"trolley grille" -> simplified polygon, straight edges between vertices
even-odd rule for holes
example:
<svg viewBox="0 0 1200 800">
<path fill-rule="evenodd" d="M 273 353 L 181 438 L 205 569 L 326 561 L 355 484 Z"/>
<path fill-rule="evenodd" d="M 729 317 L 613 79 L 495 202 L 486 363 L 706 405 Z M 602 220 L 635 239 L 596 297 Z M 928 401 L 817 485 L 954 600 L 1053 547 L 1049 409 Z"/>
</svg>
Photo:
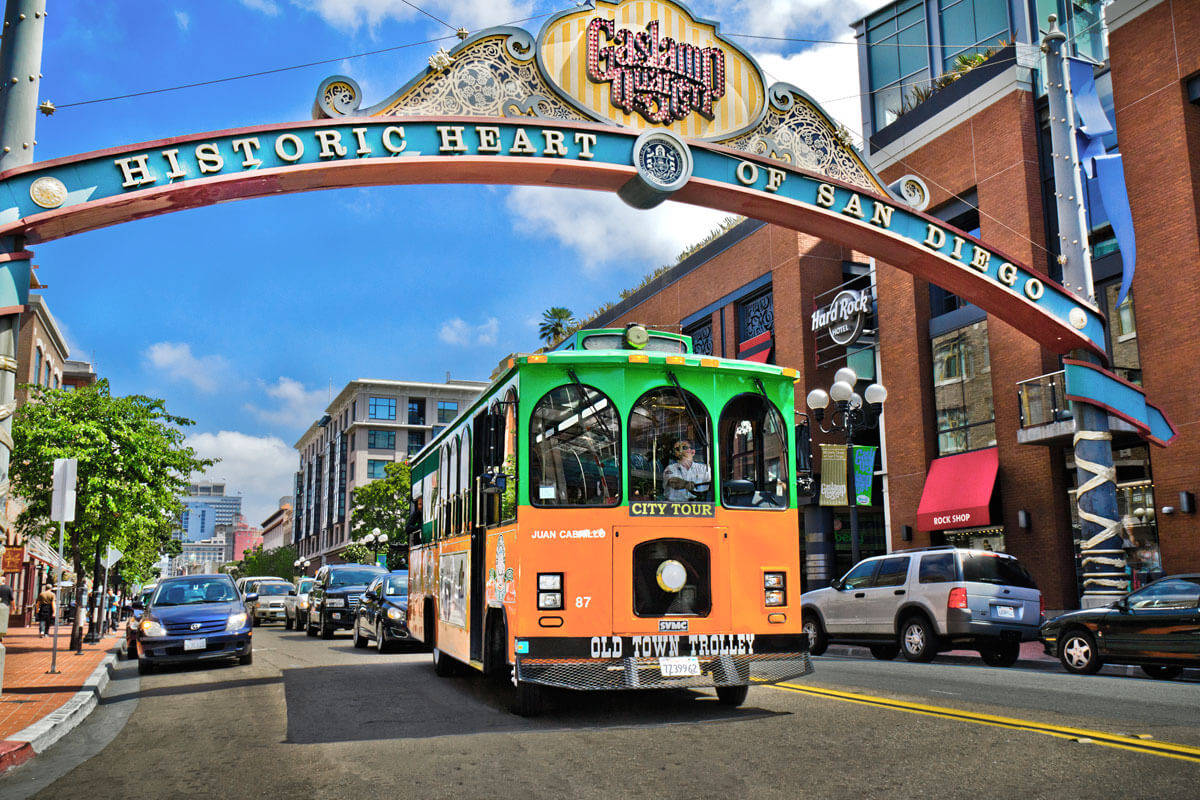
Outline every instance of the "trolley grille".
<svg viewBox="0 0 1200 800">
<path fill-rule="evenodd" d="M 761 683 L 774 683 L 806 675 L 813 671 L 808 652 L 751 654 L 700 657 L 700 676 L 663 677 L 657 658 L 634 658 L 581 660 L 573 659 L 517 658 L 517 676 L 519 680 L 550 686 L 579 690 L 694 688 Z"/>
</svg>

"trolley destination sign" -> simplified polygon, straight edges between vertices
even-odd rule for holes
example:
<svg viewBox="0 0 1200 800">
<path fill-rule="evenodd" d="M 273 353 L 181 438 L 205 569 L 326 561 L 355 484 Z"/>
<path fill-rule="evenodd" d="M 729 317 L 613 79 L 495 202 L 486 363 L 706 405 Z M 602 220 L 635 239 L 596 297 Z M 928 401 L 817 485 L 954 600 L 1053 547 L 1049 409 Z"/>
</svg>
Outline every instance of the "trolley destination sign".
<svg viewBox="0 0 1200 800">
<path fill-rule="evenodd" d="M 234 199 L 341 186 L 447 182 L 565 185 L 614 191 L 638 175 L 632 159 L 638 131 L 583 122 L 550 124 L 547 120 L 375 118 L 312 121 L 201 134 L 102 151 L 33 165 L 0 175 L 0 235 L 23 234 L 31 244 L 129 220 Z M 1048 347 L 1061 352 L 1083 346 L 1103 353 L 1103 325 L 1098 311 L 970 236 L 888 198 L 768 159 L 751 156 L 709 143 L 678 140 L 694 165 L 690 178 L 673 198 L 744 214 L 798 229 L 829 235 L 897 266 L 933 280 L 1025 330 Z"/>
</svg>

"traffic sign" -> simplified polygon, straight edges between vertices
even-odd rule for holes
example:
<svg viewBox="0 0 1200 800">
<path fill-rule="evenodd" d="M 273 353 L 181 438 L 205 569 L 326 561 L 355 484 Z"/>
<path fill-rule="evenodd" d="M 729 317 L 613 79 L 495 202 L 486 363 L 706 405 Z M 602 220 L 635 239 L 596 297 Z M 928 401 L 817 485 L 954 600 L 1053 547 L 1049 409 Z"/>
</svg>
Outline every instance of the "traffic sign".
<svg viewBox="0 0 1200 800">
<path fill-rule="evenodd" d="M 107 549 L 105 556 L 102 560 L 102 564 L 105 569 L 109 569 L 124 555 L 121 551 L 110 545 Z"/>
<path fill-rule="evenodd" d="M 53 475 L 53 487 L 50 519 L 57 522 L 73 522 L 75 517 L 77 460 L 73 458 L 60 458 L 54 460 Z"/>
</svg>

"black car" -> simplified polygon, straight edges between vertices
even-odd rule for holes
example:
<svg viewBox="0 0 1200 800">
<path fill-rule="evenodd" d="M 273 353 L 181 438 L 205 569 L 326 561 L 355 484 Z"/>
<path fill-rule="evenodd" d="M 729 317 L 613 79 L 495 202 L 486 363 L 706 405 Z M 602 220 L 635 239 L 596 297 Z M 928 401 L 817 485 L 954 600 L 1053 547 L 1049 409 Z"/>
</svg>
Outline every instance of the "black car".
<svg viewBox="0 0 1200 800">
<path fill-rule="evenodd" d="M 337 564 L 323 566 L 317 572 L 309 597 L 309 611 L 307 617 L 306 634 L 313 637 L 319 633 L 323 638 L 330 639 L 336 629 L 354 629 L 357 608 L 368 585 L 378 577 L 387 575 L 387 570 L 381 567 L 361 564 Z"/>
<path fill-rule="evenodd" d="M 1077 674 L 1093 674 L 1106 663 L 1138 664 L 1150 677 L 1168 679 L 1178 676 L 1185 667 L 1200 667 L 1200 573 L 1163 577 L 1105 607 L 1081 610 L 1062 615 L 1045 623 L 1040 630 L 1046 653 L 1059 658 L 1066 670 Z"/>
<path fill-rule="evenodd" d="M 392 644 L 411 641 L 407 627 L 408 589 L 408 570 L 398 570 L 375 579 L 369 586 L 357 611 L 354 633 L 354 647 L 364 648 L 373 642 L 380 652 L 386 652 Z"/>
</svg>

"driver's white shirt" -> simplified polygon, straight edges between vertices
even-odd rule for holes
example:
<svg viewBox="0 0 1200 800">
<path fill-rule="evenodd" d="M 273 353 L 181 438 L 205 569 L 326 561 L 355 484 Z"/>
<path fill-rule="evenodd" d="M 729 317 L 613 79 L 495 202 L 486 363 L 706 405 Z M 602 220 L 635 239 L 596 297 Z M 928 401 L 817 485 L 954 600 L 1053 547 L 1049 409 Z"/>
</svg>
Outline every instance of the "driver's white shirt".
<svg viewBox="0 0 1200 800">
<path fill-rule="evenodd" d="M 689 467 L 684 467 L 680 462 L 676 461 L 667 466 L 664 471 L 664 484 L 671 478 L 679 478 L 692 484 L 701 483 L 707 483 L 711 481 L 711 473 L 708 466 L 704 463 L 693 461 Z M 665 497 L 668 501 L 679 502 L 685 502 L 695 500 L 694 496 L 687 487 L 675 489 L 667 485 Z"/>
</svg>

